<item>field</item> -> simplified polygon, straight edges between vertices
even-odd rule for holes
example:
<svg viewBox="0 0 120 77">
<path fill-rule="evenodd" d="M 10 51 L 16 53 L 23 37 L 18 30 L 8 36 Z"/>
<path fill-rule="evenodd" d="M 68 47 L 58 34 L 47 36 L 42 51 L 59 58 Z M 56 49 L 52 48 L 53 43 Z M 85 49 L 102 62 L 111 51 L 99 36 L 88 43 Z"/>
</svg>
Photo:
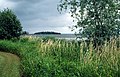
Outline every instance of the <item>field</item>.
<svg viewBox="0 0 120 77">
<path fill-rule="evenodd" d="M 1 40 L 0 43 L 0 50 L 6 52 L 12 53 L 17 55 L 20 59 L 20 75 L 21 73 L 23 77 L 120 77 L 120 48 L 119 44 L 120 42 L 120 38 L 116 39 L 112 39 L 110 42 L 106 42 L 100 47 L 94 48 L 92 42 L 89 43 L 89 44 L 83 41 L 84 42 L 69 41 L 53 39 L 48 39 L 43 38 L 43 39 L 35 37 L 21 37 L 20 40 L 14 40 L 16 39 L 10 40 Z"/>
</svg>

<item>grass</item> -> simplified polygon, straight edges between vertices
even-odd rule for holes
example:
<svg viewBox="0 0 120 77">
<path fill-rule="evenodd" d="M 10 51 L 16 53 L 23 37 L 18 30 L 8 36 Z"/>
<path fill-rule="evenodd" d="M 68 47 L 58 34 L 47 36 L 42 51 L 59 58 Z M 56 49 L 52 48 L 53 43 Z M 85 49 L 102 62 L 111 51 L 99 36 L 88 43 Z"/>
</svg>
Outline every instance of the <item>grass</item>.
<svg viewBox="0 0 120 77">
<path fill-rule="evenodd" d="M 12 54 L 8 53 L 0 52 L 0 77 L 14 77 L 12 76 L 16 77 L 20 77 L 19 68 L 20 61 L 18 57 Z"/>
<path fill-rule="evenodd" d="M 21 59 L 21 72 L 23 75 L 23 77 L 120 77 L 120 49 L 119 45 L 120 39 L 114 40 L 116 39 L 114 39 L 109 42 L 105 42 L 105 43 L 103 46 L 99 47 L 96 49 L 95 50 L 92 43 L 89 44 L 89 45 L 85 42 L 80 43 L 75 41 L 69 41 L 61 40 L 53 39 L 55 40 L 49 39 L 45 40 L 40 38 L 32 37 L 23 37 L 19 40 L 10 40 L 12 41 L 2 40 L 0 42 L 0 50 L 13 53 L 14 54 L 18 55 Z"/>
</svg>

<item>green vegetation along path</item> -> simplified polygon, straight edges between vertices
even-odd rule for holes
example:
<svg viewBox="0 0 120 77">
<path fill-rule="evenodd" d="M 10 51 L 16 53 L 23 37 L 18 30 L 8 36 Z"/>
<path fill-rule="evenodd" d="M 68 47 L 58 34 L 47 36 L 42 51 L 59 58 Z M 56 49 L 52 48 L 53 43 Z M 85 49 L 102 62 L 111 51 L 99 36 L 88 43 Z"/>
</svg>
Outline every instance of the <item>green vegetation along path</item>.
<svg viewBox="0 0 120 77">
<path fill-rule="evenodd" d="M 20 69 L 19 71 L 20 60 L 17 56 L 9 53 L 1 52 L 0 53 L 0 77 L 20 77 L 20 71 L 19 73 Z"/>
</svg>

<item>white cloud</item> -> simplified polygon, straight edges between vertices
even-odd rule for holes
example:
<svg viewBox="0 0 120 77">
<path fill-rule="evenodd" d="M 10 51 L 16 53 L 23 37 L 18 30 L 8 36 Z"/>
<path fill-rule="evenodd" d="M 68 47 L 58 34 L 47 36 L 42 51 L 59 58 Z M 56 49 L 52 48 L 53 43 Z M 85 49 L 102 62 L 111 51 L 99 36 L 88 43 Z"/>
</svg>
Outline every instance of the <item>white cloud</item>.
<svg viewBox="0 0 120 77">
<path fill-rule="evenodd" d="M 9 0 L 0 0 L 0 9 L 9 8 L 14 8 L 16 4 L 13 2 L 7 1 Z"/>
</svg>

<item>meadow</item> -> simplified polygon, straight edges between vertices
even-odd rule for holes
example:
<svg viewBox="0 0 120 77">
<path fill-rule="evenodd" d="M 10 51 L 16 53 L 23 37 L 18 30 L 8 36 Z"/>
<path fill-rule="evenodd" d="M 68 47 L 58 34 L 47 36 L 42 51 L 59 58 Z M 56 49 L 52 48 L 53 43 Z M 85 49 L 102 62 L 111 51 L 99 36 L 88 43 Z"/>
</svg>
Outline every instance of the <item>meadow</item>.
<svg viewBox="0 0 120 77">
<path fill-rule="evenodd" d="M 83 42 L 71 41 L 62 40 L 45 38 L 31 37 L 22 37 L 18 40 L 14 40 L 16 39 L 10 40 L 0 40 L 0 50 L 5 52 L 9 52 L 15 54 L 19 56 L 21 61 L 20 68 L 20 72 L 22 76 L 23 77 L 120 77 L 120 38 L 115 39 L 111 39 L 110 43 L 106 41 L 101 47 L 94 48 L 92 42 L 89 42 L 89 44 L 84 41 Z"/>
</svg>

